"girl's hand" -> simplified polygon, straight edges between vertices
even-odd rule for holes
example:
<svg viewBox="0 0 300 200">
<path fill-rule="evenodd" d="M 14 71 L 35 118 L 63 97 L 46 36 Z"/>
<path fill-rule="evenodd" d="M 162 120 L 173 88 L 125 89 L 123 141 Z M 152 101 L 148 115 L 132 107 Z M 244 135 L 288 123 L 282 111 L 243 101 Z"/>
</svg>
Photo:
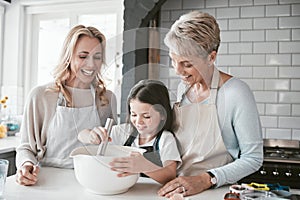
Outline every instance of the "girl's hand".
<svg viewBox="0 0 300 200">
<path fill-rule="evenodd" d="M 21 168 L 17 170 L 16 177 L 16 182 L 22 185 L 28 186 L 36 184 L 36 183 L 38 180 L 38 175 L 40 170 L 39 166 L 35 165 L 34 165 L 31 163 L 25 163 Z"/>
<path fill-rule="evenodd" d="M 144 173 L 154 171 L 161 168 L 158 166 L 157 166 L 145 158 L 141 153 L 137 152 L 131 152 L 130 156 L 129 157 L 125 157 L 117 158 L 113 159 L 109 164 L 112 168 L 110 168 L 114 171 L 123 172 L 118 175 L 119 176 L 127 176 L 131 174 L 132 173 Z"/>
</svg>

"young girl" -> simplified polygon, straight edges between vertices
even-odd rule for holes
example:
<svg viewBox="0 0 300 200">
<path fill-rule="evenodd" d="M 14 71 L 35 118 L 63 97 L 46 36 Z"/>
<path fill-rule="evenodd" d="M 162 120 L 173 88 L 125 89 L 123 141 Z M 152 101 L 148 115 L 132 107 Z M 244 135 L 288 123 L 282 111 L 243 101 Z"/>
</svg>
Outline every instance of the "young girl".
<svg viewBox="0 0 300 200">
<path fill-rule="evenodd" d="M 180 155 L 177 146 L 175 138 L 171 132 L 172 130 L 172 124 L 174 119 L 171 108 L 168 90 L 162 82 L 151 80 L 142 80 L 134 86 L 131 90 L 127 100 L 128 110 L 127 123 L 113 126 L 110 140 L 112 144 L 139 147 L 147 150 L 142 156 L 139 152 L 134 152 L 128 157 L 116 158 L 110 163 L 112 170 L 120 172 L 119 177 L 126 176 L 132 173 L 141 173 L 163 184 L 176 177 L 176 171 L 177 165 L 181 163 Z M 99 144 L 109 136 L 103 127 L 96 127 L 91 130 L 86 129 L 78 134 L 78 138 L 81 142 L 86 143 Z"/>
</svg>

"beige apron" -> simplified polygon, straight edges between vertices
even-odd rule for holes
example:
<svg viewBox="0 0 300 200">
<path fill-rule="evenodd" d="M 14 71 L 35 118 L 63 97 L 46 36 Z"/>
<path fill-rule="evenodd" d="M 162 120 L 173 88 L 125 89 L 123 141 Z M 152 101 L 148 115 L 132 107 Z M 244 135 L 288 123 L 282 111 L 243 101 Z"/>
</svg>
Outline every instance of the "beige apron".
<svg viewBox="0 0 300 200">
<path fill-rule="evenodd" d="M 67 168 L 73 168 L 73 160 L 69 156 L 72 150 L 82 145 L 77 138 L 78 133 L 82 130 L 87 128 L 91 129 L 100 124 L 100 119 L 98 113 L 96 104 L 95 91 L 93 87 L 91 87 L 91 91 L 93 96 L 94 102 L 92 106 L 77 108 L 66 107 L 66 101 L 61 92 L 59 96 L 57 103 L 56 111 L 54 115 L 53 119 L 49 125 L 49 128 L 47 134 L 46 150 L 45 154 L 43 158 L 40 162 L 42 165 L 49 166 Z"/>
<path fill-rule="evenodd" d="M 196 103 L 192 103 L 181 107 L 179 102 L 175 103 L 174 108 L 176 114 L 178 129 L 174 132 L 179 142 L 179 147 L 182 159 L 182 164 L 178 170 L 178 175 L 183 175 L 188 176 L 197 175 L 208 170 L 224 165 L 233 161 L 225 146 L 222 137 L 218 121 L 218 117 L 216 105 L 217 90 L 220 76 L 219 72 L 215 67 L 213 76 L 208 104 Z"/>
</svg>

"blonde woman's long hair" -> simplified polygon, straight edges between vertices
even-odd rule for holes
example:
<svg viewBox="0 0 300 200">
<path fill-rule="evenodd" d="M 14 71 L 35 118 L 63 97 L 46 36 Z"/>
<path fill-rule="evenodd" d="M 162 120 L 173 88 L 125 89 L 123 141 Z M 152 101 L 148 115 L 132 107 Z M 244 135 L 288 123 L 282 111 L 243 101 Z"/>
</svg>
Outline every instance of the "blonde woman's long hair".
<svg viewBox="0 0 300 200">
<path fill-rule="evenodd" d="M 71 68 L 70 63 L 73 56 L 75 47 L 79 38 L 83 36 L 87 36 L 93 38 L 97 38 L 100 43 L 102 48 L 102 52 L 103 64 L 105 64 L 105 55 L 106 39 L 104 35 L 97 29 L 91 26 L 87 27 L 83 25 L 77 25 L 70 30 L 64 42 L 63 46 L 58 65 L 56 67 L 53 71 L 53 75 L 55 80 L 55 85 L 53 89 L 58 92 L 62 92 L 67 102 L 67 106 L 72 106 L 72 97 L 69 91 L 65 87 L 65 81 L 69 79 L 71 75 Z M 96 91 L 96 95 L 98 95 L 100 99 L 101 105 L 107 105 L 109 102 L 105 96 L 106 88 L 103 80 L 99 71 L 96 76 L 92 84 Z"/>
</svg>

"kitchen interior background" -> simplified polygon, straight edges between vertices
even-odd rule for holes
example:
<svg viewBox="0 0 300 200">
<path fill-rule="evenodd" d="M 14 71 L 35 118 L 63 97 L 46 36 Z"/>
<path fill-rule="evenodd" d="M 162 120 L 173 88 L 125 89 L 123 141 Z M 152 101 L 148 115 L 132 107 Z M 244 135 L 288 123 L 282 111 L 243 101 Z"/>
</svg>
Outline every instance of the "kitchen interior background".
<svg viewBox="0 0 300 200">
<path fill-rule="evenodd" d="M 171 24 L 182 14 L 196 9 L 207 12 L 216 17 L 221 29 L 221 43 L 216 63 L 220 69 L 229 73 L 247 82 L 254 93 L 261 119 L 264 138 L 271 138 L 300 140 L 300 0 L 167 0 L 162 4 L 159 25 L 164 28 L 170 28 Z M 22 41 L 22 34 L 17 34 L 25 31 L 25 25 L 20 26 L 20 20 L 13 20 L 17 25 L 13 23 L 9 24 L 4 14 L 9 5 L 0 6 L 1 17 L 0 26 L 1 30 L 0 37 L 0 56 L 1 66 L 0 73 L 1 87 L 0 96 L 7 95 L 14 99 L 10 104 L 16 114 L 21 114 L 29 85 L 24 79 L 26 72 L 18 69 L 23 66 L 27 66 L 23 61 L 27 53 L 18 50 L 24 48 Z M 176 87 L 179 80 L 173 69 L 166 51 L 161 51 L 160 62 L 162 66 L 159 70 L 159 79 L 166 83 L 170 90 L 172 101 L 175 101 Z M 36 1 L 37 3 L 26 4 L 23 0 L 21 6 L 28 7 L 24 10 L 18 10 L 17 16 L 9 15 L 19 19 L 31 8 L 37 5 L 43 1 Z M 136 0 L 125 0 L 125 6 L 140 6 L 142 1 Z M 13 45 L 17 53 L 7 51 L 9 45 Z M 161 49 L 166 49 L 163 44 L 161 38 Z M 6 43 L 8 37 L 14 38 Z M 125 23 L 129 23 L 126 17 L 124 17 Z M 117 91 L 119 95 L 128 96 Z M 157 0 L 153 0 L 154 3 L 161 2 Z M 42 9 L 38 12 L 48 12 Z M 126 84 L 124 80 L 119 83 Z M 140 14 L 136 12 L 132 16 Z M 7 56 L 11 57 L 8 62 Z"/>
</svg>

